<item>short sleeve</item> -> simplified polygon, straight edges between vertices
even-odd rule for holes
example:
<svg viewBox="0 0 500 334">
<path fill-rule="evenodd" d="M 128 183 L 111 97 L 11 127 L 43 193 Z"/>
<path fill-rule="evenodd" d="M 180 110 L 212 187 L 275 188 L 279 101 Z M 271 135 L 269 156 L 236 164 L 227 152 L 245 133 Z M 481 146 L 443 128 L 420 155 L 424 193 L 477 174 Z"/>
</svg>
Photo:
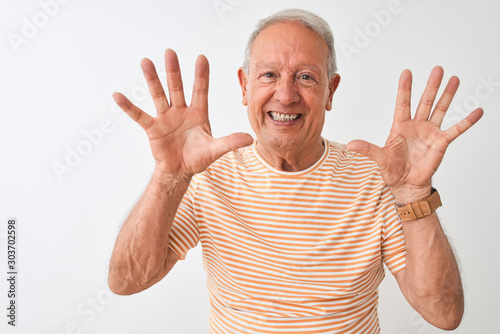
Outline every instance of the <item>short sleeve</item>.
<svg viewBox="0 0 500 334">
<path fill-rule="evenodd" d="M 179 259 L 184 260 L 188 251 L 196 246 L 199 241 L 199 232 L 194 209 L 194 197 L 196 189 L 196 175 L 192 179 L 186 192 L 177 210 L 169 235 L 169 246 L 179 257 Z"/>
<path fill-rule="evenodd" d="M 395 203 L 392 194 L 387 186 L 383 188 L 381 200 L 382 202 L 381 209 L 381 213 L 384 217 L 384 224 L 382 234 L 382 259 L 393 275 L 406 267 L 406 248 L 402 225 L 401 221 L 395 208 Z"/>
</svg>

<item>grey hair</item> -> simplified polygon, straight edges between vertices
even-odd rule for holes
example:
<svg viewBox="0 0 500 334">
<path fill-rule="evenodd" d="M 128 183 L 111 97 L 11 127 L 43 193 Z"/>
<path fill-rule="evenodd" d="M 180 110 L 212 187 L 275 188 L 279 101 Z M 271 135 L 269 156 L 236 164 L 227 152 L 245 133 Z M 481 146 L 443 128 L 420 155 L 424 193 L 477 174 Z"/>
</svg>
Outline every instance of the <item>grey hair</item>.
<svg viewBox="0 0 500 334">
<path fill-rule="evenodd" d="M 327 66 L 328 72 L 328 77 L 332 78 L 337 72 L 336 56 L 334 46 L 334 38 L 331 28 L 325 20 L 317 15 L 309 11 L 298 9 L 284 9 L 268 17 L 263 19 L 257 24 L 256 28 L 248 40 L 245 51 L 245 56 L 243 66 L 243 70 L 248 73 L 251 52 L 253 44 L 258 35 L 266 28 L 274 24 L 289 22 L 296 22 L 311 29 L 324 39 L 329 49 L 329 54 Z"/>
</svg>

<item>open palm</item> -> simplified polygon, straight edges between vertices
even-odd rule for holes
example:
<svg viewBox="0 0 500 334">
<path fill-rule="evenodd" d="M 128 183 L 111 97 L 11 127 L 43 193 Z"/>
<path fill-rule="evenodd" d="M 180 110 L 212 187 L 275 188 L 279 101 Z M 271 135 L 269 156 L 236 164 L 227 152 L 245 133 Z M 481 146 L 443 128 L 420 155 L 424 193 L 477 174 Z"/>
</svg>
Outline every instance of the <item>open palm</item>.
<svg viewBox="0 0 500 334">
<path fill-rule="evenodd" d="M 367 156 L 376 162 L 379 166 L 384 180 L 394 193 L 408 190 L 429 189 L 431 184 L 431 178 L 439 166 L 449 144 L 473 125 L 483 116 L 483 110 L 479 108 L 470 113 L 467 117 L 446 130 L 440 130 L 441 124 L 459 85 L 458 77 L 451 77 L 440 98 L 432 110 L 437 93 L 443 77 L 443 68 L 435 67 L 431 73 L 425 90 L 418 105 L 414 118 L 411 117 L 411 109 L 410 105 L 412 76 L 409 70 L 403 71 L 400 78 L 393 124 L 388 138 L 383 148 L 362 140 L 351 141 L 347 146 L 348 150 L 358 152 Z"/>
<path fill-rule="evenodd" d="M 219 157 L 232 150 L 251 144 L 253 140 L 249 134 L 237 133 L 217 139 L 212 137 L 208 116 L 209 63 L 204 56 L 199 56 L 196 63 L 194 84 L 191 105 L 186 105 L 181 74 L 177 56 L 173 50 L 167 49 L 165 53 L 165 61 L 167 76 L 167 82 L 170 100 L 166 96 L 153 64 L 149 59 L 142 59 L 141 66 L 157 111 L 157 116 L 153 117 L 143 111 L 128 100 L 124 95 L 116 92 L 113 96 L 116 102 L 121 108 L 125 112 L 145 130 L 148 136 L 153 156 L 159 169 L 163 172 L 178 177 L 189 177 L 204 170 Z"/>
</svg>

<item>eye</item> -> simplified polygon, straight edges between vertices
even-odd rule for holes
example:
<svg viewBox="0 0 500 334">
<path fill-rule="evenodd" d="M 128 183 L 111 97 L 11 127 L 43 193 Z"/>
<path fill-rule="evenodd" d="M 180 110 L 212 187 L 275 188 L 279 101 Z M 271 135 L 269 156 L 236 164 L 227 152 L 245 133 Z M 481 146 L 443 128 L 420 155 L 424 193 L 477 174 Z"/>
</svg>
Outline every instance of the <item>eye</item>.
<svg viewBox="0 0 500 334">
<path fill-rule="evenodd" d="M 265 72 L 261 74 L 259 78 L 262 82 L 273 82 L 277 77 L 277 75 L 275 73 L 271 72 Z"/>
<path fill-rule="evenodd" d="M 298 77 L 297 81 L 301 83 L 302 85 L 307 86 L 313 86 L 318 83 L 317 82 L 314 77 L 308 74 L 300 74 Z"/>
</svg>

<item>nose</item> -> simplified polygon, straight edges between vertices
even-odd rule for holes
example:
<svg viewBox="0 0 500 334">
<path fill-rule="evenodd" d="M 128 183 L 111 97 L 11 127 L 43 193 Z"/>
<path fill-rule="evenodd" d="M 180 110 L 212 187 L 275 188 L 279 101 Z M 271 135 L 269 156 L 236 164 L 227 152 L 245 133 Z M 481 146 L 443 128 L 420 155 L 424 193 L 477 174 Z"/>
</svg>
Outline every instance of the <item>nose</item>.
<svg viewBox="0 0 500 334">
<path fill-rule="evenodd" d="M 295 102 L 298 102 L 300 98 L 297 88 L 295 84 L 295 81 L 293 77 L 281 77 L 279 81 L 276 83 L 274 96 L 278 101 L 284 105 L 289 105 Z"/>
</svg>

